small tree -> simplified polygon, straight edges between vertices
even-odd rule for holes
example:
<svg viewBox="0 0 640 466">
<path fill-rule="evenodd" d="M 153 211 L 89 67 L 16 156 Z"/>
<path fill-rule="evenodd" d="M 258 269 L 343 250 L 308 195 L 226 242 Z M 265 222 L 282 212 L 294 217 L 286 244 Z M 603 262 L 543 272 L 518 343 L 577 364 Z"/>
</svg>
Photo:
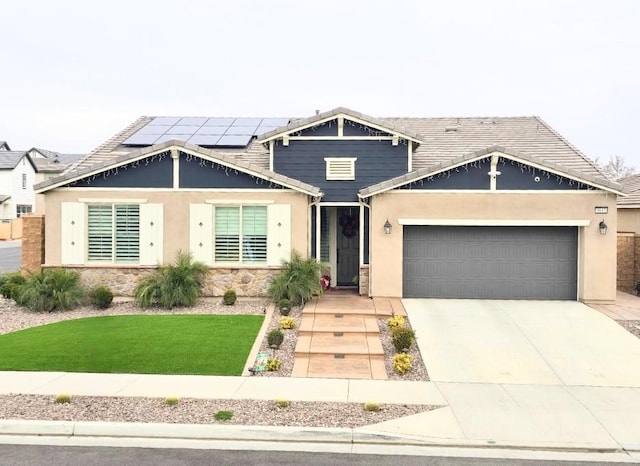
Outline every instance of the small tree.
<svg viewBox="0 0 640 466">
<path fill-rule="evenodd" d="M 321 284 L 322 265 L 314 258 L 303 258 L 297 251 L 293 251 L 290 260 L 283 262 L 283 269 L 274 277 L 272 282 L 269 287 L 268 292 L 270 299 L 277 303 L 287 298 L 292 304 L 297 305 L 303 304 L 315 294 L 322 294 L 323 290 Z"/>
<path fill-rule="evenodd" d="M 608 161 L 602 165 L 597 158 L 594 162 L 598 165 L 605 175 L 614 180 L 618 180 L 632 175 L 636 173 L 636 168 L 628 164 L 623 157 L 618 155 L 614 156 L 610 156 Z"/>
</svg>

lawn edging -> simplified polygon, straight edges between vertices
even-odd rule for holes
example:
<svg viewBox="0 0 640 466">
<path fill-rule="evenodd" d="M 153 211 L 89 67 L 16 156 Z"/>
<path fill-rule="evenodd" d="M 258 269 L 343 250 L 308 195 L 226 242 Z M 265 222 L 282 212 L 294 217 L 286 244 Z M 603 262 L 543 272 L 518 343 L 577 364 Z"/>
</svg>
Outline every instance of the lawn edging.
<svg viewBox="0 0 640 466">
<path fill-rule="evenodd" d="M 251 376 L 250 368 L 254 367 L 257 356 L 268 329 L 270 322 L 275 311 L 275 303 L 269 303 L 266 308 L 264 319 L 260 330 L 257 335 L 253 345 L 250 351 L 241 376 Z"/>
</svg>

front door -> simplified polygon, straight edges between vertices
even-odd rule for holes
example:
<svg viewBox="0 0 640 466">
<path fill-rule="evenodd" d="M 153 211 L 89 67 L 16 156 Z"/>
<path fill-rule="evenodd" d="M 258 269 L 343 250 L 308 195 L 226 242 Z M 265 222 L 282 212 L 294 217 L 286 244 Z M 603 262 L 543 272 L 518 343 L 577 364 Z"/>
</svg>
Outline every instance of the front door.
<svg viewBox="0 0 640 466">
<path fill-rule="evenodd" d="M 357 283 L 353 280 L 359 276 L 359 252 L 358 248 L 359 244 L 359 211 L 357 207 L 353 208 L 346 207 L 337 209 L 337 286 L 353 286 Z"/>
</svg>

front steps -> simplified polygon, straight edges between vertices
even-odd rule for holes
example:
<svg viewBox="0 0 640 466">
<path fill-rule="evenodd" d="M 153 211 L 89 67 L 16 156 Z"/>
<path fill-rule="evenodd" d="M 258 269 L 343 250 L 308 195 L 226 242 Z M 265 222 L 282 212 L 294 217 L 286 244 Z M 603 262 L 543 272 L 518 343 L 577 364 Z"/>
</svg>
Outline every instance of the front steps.
<svg viewBox="0 0 640 466">
<path fill-rule="evenodd" d="M 304 308 L 295 351 L 295 359 L 292 376 L 297 377 L 348 378 L 373 379 L 388 379 L 384 363 L 384 353 L 380 340 L 377 318 L 388 318 L 394 314 L 406 315 L 399 298 L 379 298 L 371 299 L 355 295 L 329 291 L 322 296 L 311 301 Z"/>
</svg>

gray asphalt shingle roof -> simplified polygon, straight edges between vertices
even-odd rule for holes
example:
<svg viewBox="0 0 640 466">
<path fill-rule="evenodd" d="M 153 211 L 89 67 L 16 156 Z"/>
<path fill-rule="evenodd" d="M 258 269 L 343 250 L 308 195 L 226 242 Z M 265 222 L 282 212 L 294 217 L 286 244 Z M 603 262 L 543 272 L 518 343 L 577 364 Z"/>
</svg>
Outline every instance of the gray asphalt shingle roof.
<svg viewBox="0 0 640 466">
<path fill-rule="evenodd" d="M 26 151 L 0 151 L 0 169 L 13 169 L 19 163 L 22 158 L 26 156 Z"/>
<path fill-rule="evenodd" d="M 430 118 L 396 117 L 375 118 L 344 108 L 338 108 L 309 118 L 291 119 L 291 124 L 253 139 L 248 147 L 236 150 L 206 149 L 212 154 L 221 154 L 263 169 L 269 169 L 269 151 L 261 141 L 284 131 L 290 131 L 340 113 L 352 116 L 372 124 L 385 127 L 418 141 L 414 146 L 412 170 L 417 170 L 449 162 L 462 156 L 494 146 L 500 146 L 520 155 L 534 157 L 538 160 L 566 170 L 573 170 L 590 179 L 599 179 L 604 184 L 607 180 L 594 163 L 537 116 L 513 117 Z M 140 118 L 87 155 L 71 165 L 65 173 L 112 161 L 137 149 L 121 145 L 124 141 L 151 121 L 153 117 L 145 116 Z"/>
<path fill-rule="evenodd" d="M 619 180 L 618 181 L 621 185 L 626 196 L 619 196 L 617 200 L 617 206 L 622 208 L 627 207 L 635 207 L 640 206 L 640 174 L 632 175 Z"/>
</svg>

